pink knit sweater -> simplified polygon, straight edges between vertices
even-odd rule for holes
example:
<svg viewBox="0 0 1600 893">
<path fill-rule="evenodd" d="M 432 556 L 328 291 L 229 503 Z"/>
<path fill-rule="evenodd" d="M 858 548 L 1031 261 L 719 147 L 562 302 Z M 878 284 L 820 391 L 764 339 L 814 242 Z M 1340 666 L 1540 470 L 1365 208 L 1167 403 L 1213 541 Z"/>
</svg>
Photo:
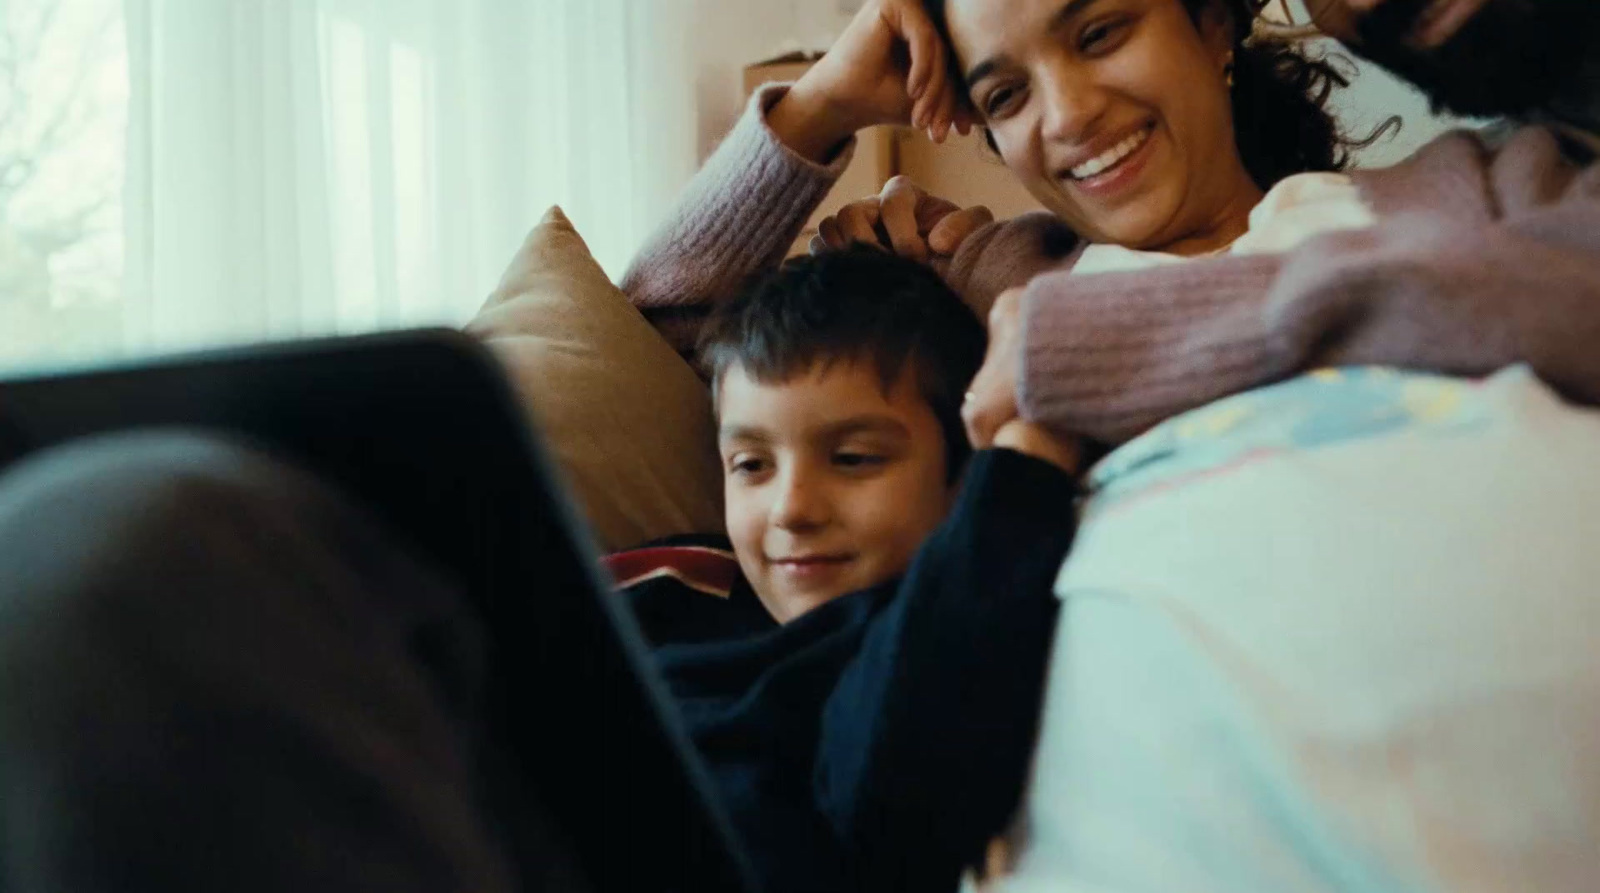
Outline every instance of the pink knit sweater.
<svg viewBox="0 0 1600 893">
<path fill-rule="evenodd" d="M 1444 135 L 1397 167 L 1351 174 L 1379 221 L 1373 228 L 1320 235 L 1285 255 L 1217 256 L 1139 271 L 1072 276 L 1080 241 L 1062 222 L 1042 212 L 992 224 L 970 238 L 941 272 L 980 315 L 1007 288 L 1022 286 L 1025 338 L 1018 398 L 1024 417 L 1109 444 L 1121 443 L 1174 414 L 1323 365 L 1381 364 L 1463 375 L 1485 374 L 1517 360 L 1527 362 L 1550 384 L 1581 403 L 1600 403 L 1600 164 L 1583 170 L 1566 160 L 1548 130 L 1523 128 L 1496 151 L 1465 131 Z M 766 126 L 764 115 L 785 88 L 769 86 L 754 97 L 751 107 L 690 185 L 673 215 L 655 234 L 622 280 L 626 293 L 680 350 L 687 350 L 707 308 L 731 295 L 751 276 L 776 266 L 849 160 L 850 149 L 824 167 L 789 152 Z"/>
</svg>

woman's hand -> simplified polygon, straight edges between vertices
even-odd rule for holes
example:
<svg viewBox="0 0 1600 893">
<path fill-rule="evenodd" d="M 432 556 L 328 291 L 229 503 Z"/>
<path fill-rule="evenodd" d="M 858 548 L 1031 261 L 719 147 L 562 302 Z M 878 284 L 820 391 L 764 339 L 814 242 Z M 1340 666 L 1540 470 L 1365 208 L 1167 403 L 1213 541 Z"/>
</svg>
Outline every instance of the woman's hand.
<svg viewBox="0 0 1600 893">
<path fill-rule="evenodd" d="M 977 893 L 994 893 L 998 884 L 1003 878 L 1012 873 L 1013 867 L 1012 849 L 1005 837 L 995 837 L 988 845 L 982 870 L 977 879 L 976 884 Z"/>
<path fill-rule="evenodd" d="M 1018 374 L 1022 361 L 1021 287 L 1001 293 L 990 310 L 988 325 L 988 346 L 984 362 L 968 390 L 961 414 L 974 449 L 983 449 L 994 445 L 997 432 L 1008 422 L 1018 418 L 1020 414 L 1016 399 Z"/>
<path fill-rule="evenodd" d="M 951 202 L 928 194 L 903 175 L 890 179 L 880 194 L 848 204 L 834 215 L 824 219 L 810 245 L 812 254 L 861 242 L 893 250 L 897 254 L 923 263 L 933 256 L 950 257 L 971 234 L 993 221 L 993 214 L 982 205 L 963 209 Z"/>
<path fill-rule="evenodd" d="M 962 413 L 974 449 L 998 447 L 1011 449 L 1054 464 L 1070 475 L 1078 475 L 1081 466 L 1083 441 L 1060 435 L 1039 424 L 1021 419 L 1016 401 L 1017 377 L 1022 361 L 1021 287 L 1002 293 L 991 309 L 989 323 L 989 343 L 985 361 L 967 393 Z"/>
<path fill-rule="evenodd" d="M 930 136 L 940 142 L 953 127 L 965 133 L 971 124 L 949 75 L 945 46 L 920 0 L 868 0 L 828 52 L 800 78 L 787 95 L 769 113 L 769 124 L 784 143 L 805 157 L 821 162 L 830 157 L 845 140 L 862 128 L 883 124 L 907 124 L 928 130 Z"/>
</svg>

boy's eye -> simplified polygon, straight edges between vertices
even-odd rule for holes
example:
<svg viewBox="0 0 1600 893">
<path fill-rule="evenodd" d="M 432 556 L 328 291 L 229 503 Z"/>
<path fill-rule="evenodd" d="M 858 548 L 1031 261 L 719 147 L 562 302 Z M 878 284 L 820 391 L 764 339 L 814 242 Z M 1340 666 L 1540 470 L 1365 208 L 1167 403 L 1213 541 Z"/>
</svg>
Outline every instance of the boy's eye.
<svg viewBox="0 0 1600 893">
<path fill-rule="evenodd" d="M 729 474 L 743 476 L 756 476 L 766 470 L 768 464 L 765 459 L 758 457 L 736 457 L 728 466 Z"/>
<path fill-rule="evenodd" d="M 839 452 L 834 455 L 834 464 L 849 469 L 862 469 L 875 467 L 883 465 L 888 459 L 884 456 L 872 453 L 854 452 Z"/>
</svg>

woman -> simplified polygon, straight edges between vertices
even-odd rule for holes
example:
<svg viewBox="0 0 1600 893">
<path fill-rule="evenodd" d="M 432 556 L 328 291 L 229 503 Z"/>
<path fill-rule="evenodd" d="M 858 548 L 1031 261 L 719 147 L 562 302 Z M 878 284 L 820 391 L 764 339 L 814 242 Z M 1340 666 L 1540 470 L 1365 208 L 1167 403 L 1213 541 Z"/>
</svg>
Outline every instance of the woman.
<svg viewBox="0 0 1600 893">
<path fill-rule="evenodd" d="M 1501 871 L 1537 862 L 1555 879 L 1583 877 L 1581 801 L 1522 802 L 1506 825 L 1494 826 L 1492 778 L 1512 778 L 1520 792 L 1592 789 L 1559 767 L 1590 765 L 1594 741 L 1562 731 L 1594 669 L 1566 579 L 1600 531 L 1585 509 L 1600 497 L 1561 475 L 1599 436 L 1524 377 L 1474 391 L 1448 379 L 1377 375 L 1303 379 L 1167 423 L 1107 459 L 1091 477 L 1095 508 L 1058 586 L 1066 605 L 1054 655 L 1024 654 L 981 635 L 940 644 L 944 661 L 1016 660 L 1050 668 L 1042 732 L 1016 838 L 1016 884 L 1086 882 L 1112 888 L 1324 889 L 1464 883 L 1441 853 L 1466 852 Z M 782 255 L 843 164 L 854 130 L 882 122 L 964 130 L 970 102 L 1004 161 L 1048 210 L 1001 224 L 925 200 L 904 186 L 827 224 L 826 241 L 875 240 L 880 223 L 897 250 L 932 258 L 977 309 L 993 305 L 990 360 L 974 385 L 969 421 L 977 443 L 1015 413 L 1115 446 L 1184 411 L 1325 362 L 1392 362 L 1453 372 L 1487 372 L 1521 357 L 1578 397 L 1597 397 L 1594 352 L 1571 347 L 1599 304 L 1593 178 L 1564 163 L 1548 133 L 1524 133 L 1496 155 L 1469 137 L 1446 137 L 1394 171 L 1302 179 L 1339 166 L 1338 140 L 1319 103 L 1330 73 L 1269 45 L 1245 44 L 1250 5 L 1179 0 L 947 0 L 926 17 L 920 3 L 871 2 L 827 56 L 790 88 L 767 88 L 690 189 L 684 209 L 630 272 L 624 286 L 669 335 L 689 335 L 700 309 Z M 900 692 L 893 697 L 938 706 L 928 721 L 894 720 L 911 747 L 952 720 L 987 732 L 921 749 L 918 779 L 895 773 L 894 754 L 878 750 L 862 761 L 874 804 L 831 816 L 857 833 L 916 826 L 970 860 L 978 829 L 998 830 L 997 802 L 925 808 L 941 778 L 989 773 L 1001 737 L 1032 741 L 1033 717 L 1000 715 L 984 692 Z M 1371 753 L 1426 759 L 1429 784 L 1419 788 Z M 1540 596 L 1536 605 L 1505 598 L 1507 579 Z M 1487 569 L 1468 559 L 1510 552 L 1503 565 Z M 1286 258 L 1279 252 L 1316 231 L 1325 235 Z M 1445 494 L 1467 499 L 1435 525 Z M 1508 538 L 1500 519 L 1515 515 L 1520 538 Z M 1402 813 L 1422 835 L 1391 826 Z M 1426 595 L 1450 590 L 1448 610 Z M 1545 697 L 1516 700 L 1519 684 Z"/>
<path fill-rule="evenodd" d="M 962 0 L 933 4 L 934 19 L 906 0 L 869 3 L 830 52 L 788 91 L 768 89 L 758 101 L 768 127 L 750 117 L 730 140 L 740 152 L 758 147 L 793 165 L 789 173 L 821 182 L 840 165 L 852 134 L 869 125 L 912 122 L 941 138 L 953 127 L 965 129 L 968 105 L 982 113 L 1001 157 L 1053 216 L 1038 215 L 998 229 L 966 252 L 978 270 L 959 268 L 951 274 L 981 307 L 1002 290 L 1062 261 L 1082 241 L 1185 256 L 1223 251 L 1249 229 L 1249 216 L 1268 189 L 1288 175 L 1342 167 L 1341 139 L 1322 103 L 1340 77 L 1326 65 L 1309 61 L 1279 44 L 1246 45 L 1258 0 L 1108 0 L 1076 4 L 1050 0 Z M 713 299 L 752 268 L 763 266 L 804 218 L 803 202 L 765 201 L 752 192 L 735 198 L 714 212 L 765 206 L 774 226 L 754 235 L 764 248 L 744 262 L 707 272 L 689 299 Z M 647 252 L 629 280 L 640 303 L 651 307 L 654 252 Z M 959 86 L 947 65 L 935 21 L 949 29 L 958 57 L 973 59 Z M 759 179 L 735 168 L 738 152 L 725 151 L 698 182 L 714 189 L 712 173 Z M 980 259 L 992 241 L 997 253 L 1034 253 L 1008 270 Z M 903 38 L 912 42 L 912 70 L 901 67 L 895 49 Z M 871 229 L 856 225 L 843 238 L 872 238 Z"/>
<path fill-rule="evenodd" d="M 995 308 L 990 361 L 974 385 L 968 424 L 978 445 L 1016 414 L 1108 444 L 1119 443 L 1180 411 L 1323 364 L 1390 363 L 1457 373 L 1483 373 L 1524 358 L 1564 392 L 1588 402 L 1600 397 L 1600 365 L 1538 318 L 1531 319 L 1492 271 L 1518 267 L 1552 246 L 1539 235 L 1540 219 L 1571 214 L 1578 176 L 1544 133 L 1529 133 L 1492 156 L 1474 138 L 1447 135 L 1398 168 L 1340 177 L 1292 175 L 1340 168 L 1344 142 L 1321 105 L 1337 74 L 1277 44 L 1245 41 L 1259 0 L 1067 3 L 1044 0 L 949 0 L 924 7 L 920 0 L 869 1 L 829 53 L 792 86 L 764 89 L 623 281 L 633 300 L 685 351 L 705 306 L 729 295 L 752 272 L 775 265 L 844 165 L 854 131 L 880 123 L 915 123 L 936 137 L 971 126 L 979 109 L 1004 162 L 1050 211 L 990 225 L 984 209 L 956 210 L 894 182 L 882 202 L 850 209 L 823 225 L 824 241 L 876 240 L 880 222 L 899 252 L 931 258 L 979 312 Z M 1565 256 L 1531 289 L 1567 319 L 1591 305 L 1587 281 Z M 1152 124 L 1150 141 L 1116 168 L 1079 183 L 1071 172 L 1139 124 Z M 1367 226 L 1377 220 L 1383 236 L 1327 238 L 1287 259 L 1280 253 L 1314 233 Z M 947 67 L 939 26 L 949 34 L 955 64 Z M 1432 232 L 1406 224 L 1418 212 L 1433 220 Z M 1139 268 L 1137 276 L 1083 276 Z M 1357 290 L 1348 286 L 1360 275 L 1376 281 Z M 997 53 L 1008 66 L 984 65 Z M 1066 9 L 1073 21 L 1051 24 Z"/>
</svg>

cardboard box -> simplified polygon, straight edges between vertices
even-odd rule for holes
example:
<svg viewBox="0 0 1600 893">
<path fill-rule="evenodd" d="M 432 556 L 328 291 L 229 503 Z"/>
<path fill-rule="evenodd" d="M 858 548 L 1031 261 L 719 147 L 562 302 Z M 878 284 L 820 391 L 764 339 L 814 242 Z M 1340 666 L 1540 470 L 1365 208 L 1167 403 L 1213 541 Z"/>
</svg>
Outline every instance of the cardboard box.
<svg viewBox="0 0 1600 893">
<path fill-rule="evenodd" d="M 932 194 L 949 200 L 962 207 L 984 205 L 1000 220 L 1042 209 L 1040 205 L 1015 177 L 996 153 L 987 146 L 981 130 L 963 137 L 953 131 L 942 144 L 935 144 L 922 132 L 907 128 L 896 130 L 895 173 L 907 175 L 917 185 Z"/>
</svg>

